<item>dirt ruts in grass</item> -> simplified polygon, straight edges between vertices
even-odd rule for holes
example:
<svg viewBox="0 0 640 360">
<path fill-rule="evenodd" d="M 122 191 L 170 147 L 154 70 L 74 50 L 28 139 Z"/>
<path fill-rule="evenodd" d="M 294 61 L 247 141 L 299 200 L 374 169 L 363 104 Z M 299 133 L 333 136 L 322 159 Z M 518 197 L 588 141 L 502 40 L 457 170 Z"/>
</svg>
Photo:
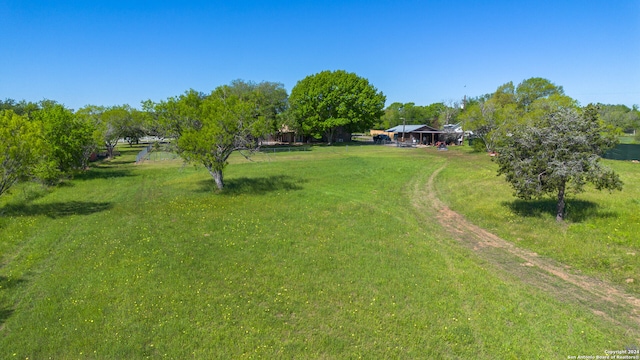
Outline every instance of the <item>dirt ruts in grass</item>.
<svg viewBox="0 0 640 360">
<path fill-rule="evenodd" d="M 411 186 L 413 203 L 420 213 L 426 215 L 433 214 L 445 231 L 464 246 L 471 249 L 483 259 L 492 265 L 528 284 L 543 290 L 561 301 L 577 303 L 587 307 L 595 314 L 602 317 L 615 324 L 629 327 L 636 337 L 640 337 L 640 299 L 628 294 L 609 283 L 591 277 L 569 272 L 569 267 L 553 260 L 541 257 L 534 252 L 520 248 L 509 242 L 471 223 L 458 213 L 452 210 L 437 197 L 434 182 L 439 173 L 445 168 L 446 163 L 428 177 L 416 178 Z"/>
</svg>

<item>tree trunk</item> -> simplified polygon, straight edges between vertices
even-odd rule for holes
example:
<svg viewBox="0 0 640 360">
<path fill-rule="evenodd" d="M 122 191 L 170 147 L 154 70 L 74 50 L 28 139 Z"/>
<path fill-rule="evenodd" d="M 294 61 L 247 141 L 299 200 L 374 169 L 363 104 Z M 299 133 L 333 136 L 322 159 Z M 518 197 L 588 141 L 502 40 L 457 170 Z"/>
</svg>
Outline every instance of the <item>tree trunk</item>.
<svg viewBox="0 0 640 360">
<path fill-rule="evenodd" d="M 325 136 L 327 139 L 328 145 L 332 145 L 335 130 L 333 128 L 326 131 L 325 132 Z"/>
<path fill-rule="evenodd" d="M 106 146 L 107 150 L 107 155 L 109 159 L 112 159 L 114 156 L 114 146 L 108 143 Z"/>
<path fill-rule="evenodd" d="M 223 174 L 222 170 L 209 170 L 209 172 L 213 178 L 215 182 L 218 189 L 221 190 L 222 190 L 224 186 L 223 179 Z"/>
<path fill-rule="evenodd" d="M 565 196 L 565 183 L 563 182 L 558 190 L 558 199 L 557 208 L 556 221 L 561 222 L 564 220 L 564 216 L 565 202 L 564 198 Z"/>
</svg>

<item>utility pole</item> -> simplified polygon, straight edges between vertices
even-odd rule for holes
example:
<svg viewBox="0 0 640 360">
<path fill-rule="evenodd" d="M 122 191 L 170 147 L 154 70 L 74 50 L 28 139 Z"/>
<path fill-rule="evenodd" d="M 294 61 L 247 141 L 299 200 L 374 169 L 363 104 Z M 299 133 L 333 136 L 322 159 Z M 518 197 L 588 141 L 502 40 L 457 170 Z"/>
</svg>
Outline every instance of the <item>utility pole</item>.
<svg viewBox="0 0 640 360">
<path fill-rule="evenodd" d="M 403 121 L 403 132 L 402 141 L 404 144 L 405 140 L 405 133 L 406 121 L 404 117 L 400 119 L 404 120 Z"/>
</svg>

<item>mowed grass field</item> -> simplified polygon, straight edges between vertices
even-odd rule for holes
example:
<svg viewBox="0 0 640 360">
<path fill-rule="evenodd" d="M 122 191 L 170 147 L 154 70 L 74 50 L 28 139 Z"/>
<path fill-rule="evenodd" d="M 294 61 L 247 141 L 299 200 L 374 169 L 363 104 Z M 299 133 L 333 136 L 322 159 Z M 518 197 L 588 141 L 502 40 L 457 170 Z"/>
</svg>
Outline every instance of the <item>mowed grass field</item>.
<svg viewBox="0 0 640 360">
<path fill-rule="evenodd" d="M 255 155 L 253 163 L 234 155 L 225 172 L 227 189 L 217 193 L 208 172 L 173 160 L 132 164 L 138 148 L 121 147 L 123 156 L 95 167 L 58 188 L 45 190 L 35 185 L 20 185 L 0 201 L 0 358 L 32 359 L 211 358 L 566 358 L 571 355 L 604 355 L 604 351 L 638 346 L 638 330 L 592 312 L 588 308 L 546 292 L 496 268 L 453 240 L 438 224 L 430 210 L 413 207 L 411 183 L 443 168 L 437 179 L 438 195 L 470 220 L 520 245 L 574 265 L 577 269 L 611 281 L 637 295 L 638 256 L 639 244 L 637 168 L 625 163 L 613 163 L 627 184 L 623 193 L 582 195 L 580 205 L 569 205 L 569 224 L 556 225 L 544 202 L 531 208 L 514 201 L 486 156 L 458 149 L 440 153 L 432 149 L 402 149 L 379 146 L 313 147 L 312 151 Z M 593 261 L 587 248 L 600 249 Z"/>
</svg>

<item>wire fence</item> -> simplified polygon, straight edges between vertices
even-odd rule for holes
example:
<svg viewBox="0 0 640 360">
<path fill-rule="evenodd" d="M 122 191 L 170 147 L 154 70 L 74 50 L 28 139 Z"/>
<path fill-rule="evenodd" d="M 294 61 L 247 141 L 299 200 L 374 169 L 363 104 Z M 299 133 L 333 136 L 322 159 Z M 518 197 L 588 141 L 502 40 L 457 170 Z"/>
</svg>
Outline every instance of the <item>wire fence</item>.
<svg viewBox="0 0 640 360">
<path fill-rule="evenodd" d="M 264 153 L 273 153 L 284 152 L 305 151 L 311 151 L 311 147 L 309 146 L 290 146 L 288 147 L 264 147 L 260 148 L 259 152 Z"/>
<path fill-rule="evenodd" d="M 176 159 L 180 156 L 174 152 L 166 151 L 153 151 L 149 153 L 148 153 L 145 159 L 147 161 L 157 161 L 172 160 Z"/>
<path fill-rule="evenodd" d="M 142 150 L 138 154 L 136 158 L 136 163 L 140 163 L 144 161 L 153 161 L 172 160 L 178 158 L 179 155 L 173 151 L 169 145 L 165 144 L 156 143 L 152 143 Z"/>
<path fill-rule="evenodd" d="M 139 152 L 136 158 L 136 162 L 137 164 L 143 161 L 146 157 L 152 150 L 153 144 L 149 144 L 146 148 Z"/>
</svg>

